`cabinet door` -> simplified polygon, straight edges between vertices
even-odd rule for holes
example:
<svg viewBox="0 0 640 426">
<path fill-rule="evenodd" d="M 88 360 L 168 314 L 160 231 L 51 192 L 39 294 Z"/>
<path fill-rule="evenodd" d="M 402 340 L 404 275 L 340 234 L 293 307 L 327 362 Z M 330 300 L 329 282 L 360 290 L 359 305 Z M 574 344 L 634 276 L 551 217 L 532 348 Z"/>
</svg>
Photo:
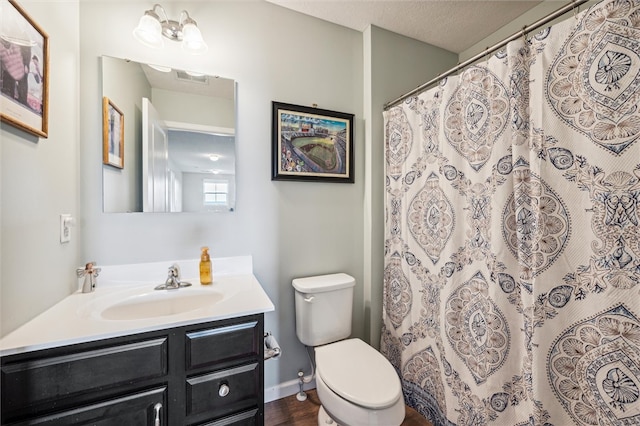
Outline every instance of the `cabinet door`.
<svg viewBox="0 0 640 426">
<path fill-rule="evenodd" d="M 159 425 L 166 426 L 166 410 L 167 402 L 166 388 L 164 387 L 117 398 L 103 402 L 25 421 L 11 424 L 11 426 L 41 425 L 54 426 L 81 425 L 108 426 L 154 426 L 156 418 L 160 421 Z"/>
</svg>

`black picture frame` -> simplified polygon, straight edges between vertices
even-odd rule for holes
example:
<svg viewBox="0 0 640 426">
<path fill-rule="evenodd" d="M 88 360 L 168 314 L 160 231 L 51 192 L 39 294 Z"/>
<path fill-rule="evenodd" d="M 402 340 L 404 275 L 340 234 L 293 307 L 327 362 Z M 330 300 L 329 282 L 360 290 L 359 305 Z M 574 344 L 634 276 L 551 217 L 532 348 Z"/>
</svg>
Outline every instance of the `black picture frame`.
<svg viewBox="0 0 640 426">
<path fill-rule="evenodd" d="M 272 180 L 283 181 L 304 181 L 327 182 L 354 183 L 354 132 L 353 128 L 354 114 L 334 111 L 273 101 L 272 106 Z"/>
</svg>

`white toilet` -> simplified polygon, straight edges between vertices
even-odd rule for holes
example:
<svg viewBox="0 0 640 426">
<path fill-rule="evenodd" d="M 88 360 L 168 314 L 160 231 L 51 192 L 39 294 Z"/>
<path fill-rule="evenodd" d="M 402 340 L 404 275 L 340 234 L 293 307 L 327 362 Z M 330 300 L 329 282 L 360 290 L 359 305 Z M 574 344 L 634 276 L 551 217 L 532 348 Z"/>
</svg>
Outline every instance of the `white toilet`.
<svg viewBox="0 0 640 426">
<path fill-rule="evenodd" d="M 396 426 L 401 424 L 405 415 L 405 407 L 400 380 L 395 370 L 385 357 L 376 350 L 358 338 L 347 339 L 351 333 L 351 322 L 353 294 L 356 279 L 344 273 L 327 275 L 294 279 L 292 283 L 295 289 L 296 331 L 299 340 L 304 344 L 315 348 L 317 394 L 322 405 L 318 417 L 318 425 L 367 426 Z"/>
</svg>

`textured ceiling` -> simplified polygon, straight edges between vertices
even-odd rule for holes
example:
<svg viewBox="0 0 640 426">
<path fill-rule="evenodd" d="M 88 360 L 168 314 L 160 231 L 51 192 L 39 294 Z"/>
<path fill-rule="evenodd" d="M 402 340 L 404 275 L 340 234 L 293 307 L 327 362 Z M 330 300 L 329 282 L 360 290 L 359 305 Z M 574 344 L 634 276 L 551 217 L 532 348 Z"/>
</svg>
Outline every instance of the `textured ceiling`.
<svg viewBox="0 0 640 426">
<path fill-rule="evenodd" d="M 365 30 L 369 24 L 457 53 L 462 52 L 543 1 L 513 0 L 492 1 L 474 0 L 352 0 L 345 1 L 328 0 L 265 0 L 286 8 L 359 31 Z"/>
</svg>

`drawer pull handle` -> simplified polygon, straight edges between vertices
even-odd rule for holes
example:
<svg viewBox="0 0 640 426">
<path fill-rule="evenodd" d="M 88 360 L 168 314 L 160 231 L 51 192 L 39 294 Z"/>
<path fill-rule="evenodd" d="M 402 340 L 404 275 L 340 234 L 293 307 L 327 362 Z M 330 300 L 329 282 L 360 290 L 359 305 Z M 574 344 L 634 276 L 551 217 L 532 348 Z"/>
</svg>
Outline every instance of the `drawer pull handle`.
<svg viewBox="0 0 640 426">
<path fill-rule="evenodd" d="M 226 384 L 222 384 L 219 388 L 219 392 L 218 392 L 220 397 L 224 397 L 228 395 L 230 391 L 230 390 L 229 386 Z"/>
<path fill-rule="evenodd" d="M 162 404 L 160 403 L 156 403 L 154 407 L 154 418 L 155 416 L 154 426 L 161 426 L 160 411 L 162 408 Z"/>
</svg>

